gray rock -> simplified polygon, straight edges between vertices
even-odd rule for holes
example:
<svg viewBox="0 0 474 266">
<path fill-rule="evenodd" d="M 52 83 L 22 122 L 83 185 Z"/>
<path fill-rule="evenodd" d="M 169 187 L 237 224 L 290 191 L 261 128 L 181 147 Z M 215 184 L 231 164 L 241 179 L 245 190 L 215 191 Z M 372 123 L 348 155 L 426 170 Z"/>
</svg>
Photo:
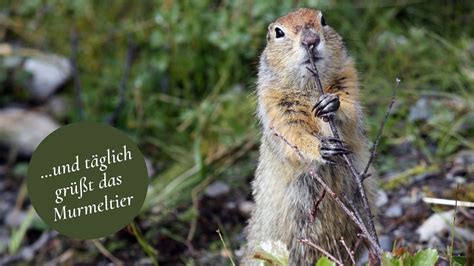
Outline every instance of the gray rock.
<svg viewBox="0 0 474 266">
<path fill-rule="evenodd" d="M 401 206 L 399 204 L 395 204 L 395 205 L 390 206 L 384 213 L 386 217 L 391 218 L 396 218 L 401 216 L 403 211 Z"/>
<path fill-rule="evenodd" d="M 474 173 L 474 151 L 472 150 L 464 150 L 457 153 L 453 163 L 454 167 L 457 167 L 462 169 L 470 174 Z"/>
<path fill-rule="evenodd" d="M 46 110 L 48 114 L 57 119 L 62 119 L 65 117 L 69 110 L 69 106 L 65 99 L 63 97 L 57 96 L 52 96 L 47 102 L 45 105 Z"/>
<path fill-rule="evenodd" d="M 379 243 L 382 249 L 386 251 L 392 251 L 393 247 L 392 248 L 393 242 L 392 238 L 386 235 L 382 235 L 380 236 L 379 237 Z"/>
<path fill-rule="evenodd" d="M 235 210 L 237 207 L 237 203 L 232 201 L 228 202 L 226 202 L 224 206 L 225 206 L 226 209 L 231 210 Z"/>
<path fill-rule="evenodd" d="M 467 227 L 465 228 L 463 228 L 455 226 L 454 228 L 455 234 L 461 237 L 467 241 L 470 242 L 474 241 L 474 232 Z"/>
<path fill-rule="evenodd" d="M 32 96 L 37 99 L 44 99 L 51 95 L 66 81 L 71 77 L 72 67 L 68 59 L 57 55 L 48 54 L 43 56 L 27 58 L 24 63 L 24 70 L 32 74 L 32 79 L 28 88 Z"/>
<path fill-rule="evenodd" d="M 44 114 L 17 108 L 7 108 L 9 109 L 0 110 L 0 141 L 12 147 L 18 148 L 19 152 L 25 155 L 31 155 L 42 140 L 59 127 L 59 124 L 53 120 L 48 116 Z"/>
<path fill-rule="evenodd" d="M 250 215 L 252 211 L 253 210 L 255 205 L 253 202 L 247 201 L 243 201 L 239 203 L 238 208 L 240 214 L 245 217 L 250 217 Z"/>
<path fill-rule="evenodd" d="M 380 207 L 388 203 L 388 197 L 386 192 L 382 190 L 378 190 L 377 192 L 377 196 L 376 203 L 375 203 L 377 207 Z"/>
<path fill-rule="evenodd" d="M 150 178 L 154 176 L 156 172 L 154 167 L 153 164 L 152 160 L 148 158 L 145 158 L 146 168 L 147 166 L 147 171 L 148 175 Z"/>
<path fill-rule="evenodd" d="M 230 187 L 225 183 L 221 181 L 217 181 L 209 185 L 205 190 L 205 195 L 211 198 L 216 198 L 221 197 L 227 195 L 230 191 Z"/>
<path fill-rule="evenodd" d="M 414 122 L 425 121 L 429 119 L 433 114 L 432 109 L 430 102 L 426 97 L 421 97 L 415 104 L 415 105 L 410 108 L 409 116 L 408 117 L 409 121 Z"/>
<path fill-rule="evenodd" d="M 454 219 L 454 210 L 439 213 L 435 213 L 429 217 L 426 221 L 424 221 L 422 225 L 418 227 L 416 231 L 420 237 L 420 241 L 428 241 L 437 234 L 442 232 L 445 230 L 449 230 L 450 226 Z"/>
<path fill-rule="evenodd" d="M 419 192 L 414 195 L 408 196 L 404 196 L 399 199 L 399 203 L 403 206 L 406 206 L 415 204 L 421 200 L 423 196 L 423 193 Z"/>
<path fill-rule="evenodd" d="M 27 214 L 27 213 L 23 211 L 19 211 L 15 209 L 14 209 L 8 213 L 5 219 L 5 224 L 11 227 L 16 227 L 20 226 L 24 219 L 26 218 Z"/>
</svg>

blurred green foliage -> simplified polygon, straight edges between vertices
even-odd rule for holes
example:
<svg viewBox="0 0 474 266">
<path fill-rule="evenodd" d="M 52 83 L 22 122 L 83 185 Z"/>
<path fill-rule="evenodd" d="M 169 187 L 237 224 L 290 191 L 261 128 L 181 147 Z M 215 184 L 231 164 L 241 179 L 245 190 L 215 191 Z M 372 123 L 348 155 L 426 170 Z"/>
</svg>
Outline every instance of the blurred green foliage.
<svg viewBox="0 0 474 266">
<path fill-rule="evenodd" d="M 207 0 L 115 1 L 3 0 L 0 4 L 0 40 L 35 49 L 71 56 L 71 32 L 78 31 L 79 51 L 78 61 L 86 119 L 90 121 L 106 121 L 119 101 L 118 86 L 123 77 L 130 38 L 136 51 L 126 92 L 126 101 L 117 126 L 126 131 L 140 144 L 144 153 L 155 162 L 158 171 L 144 210 L 158 208 L 159 214 L 149 219 L 158 224 L 172 211 L 179 221 L 159 230 L 161 234 L 184 243 L 190 226 L 199 215 L 194 199 L 202 194 L 203 187 L 214 179 L 232 176 L 251 176 L 255 165 L 255 144 L 258 140 L 258 125 L 254 117 L 255 99 L 253 93 L 259 53 L 264 48 L 267 25 L 276 18 L 300 6 L 313 7 L 323 10 L 327 22 L 343 36 L 360 72 L 362 99 L 366 107 L 369 136 L 374 136 L 388 104 L 397 76 L 401 79 L 395 111 L 386 128 L 377 168 L 383 173 L 400 168 L 399 160 L 391 152 L 392 147 L 407 141 L 413 144 L 429 163 L 439 163 L 460 149 L 473 148 L 474 56 L 474 1 L 377 1 L 321 0 L 255 1 Z M 428 94 L 444 100 L 436 102 L 428 121 L 414 122 L 408 119 L 410 109 L 419 98 Z M 228 181 L 248 194 L 246 179 Z M 71 82 L 62 93 L 73 98 L 74 90 Z M 77 111 L 73 107 L 67 121 L 77 121 Z M 144 238 L 153 239 L 155 231 L 148 231 Z M 241 156 L 247 160 L 238 161 Z"/>
</svg>

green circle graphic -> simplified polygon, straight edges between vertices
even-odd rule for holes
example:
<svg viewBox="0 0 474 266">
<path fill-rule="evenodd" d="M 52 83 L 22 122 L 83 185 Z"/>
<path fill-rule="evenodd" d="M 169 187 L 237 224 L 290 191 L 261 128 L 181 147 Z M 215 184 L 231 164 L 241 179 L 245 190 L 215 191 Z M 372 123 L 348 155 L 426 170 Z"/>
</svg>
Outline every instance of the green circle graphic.
<svg viewBox="0 0 474 266">
<path fill-rule="evenodd" d="M 65 235 L 81 239 L 93 239 L 103 237 L 116 232 L 131 222 L 138 213 L 144 202 L 146 195 L 148 183 L 147 170 L 144 158 L 136 144 L 122 132 L 110 126 L 89 122 L 80 122 L 64 126 L 53 132 L 41 143 L 33 154 L 28 168 L 27 181 L 28 192 L 33 206 L 40 217 L 52 228 Z"/>
</svg>

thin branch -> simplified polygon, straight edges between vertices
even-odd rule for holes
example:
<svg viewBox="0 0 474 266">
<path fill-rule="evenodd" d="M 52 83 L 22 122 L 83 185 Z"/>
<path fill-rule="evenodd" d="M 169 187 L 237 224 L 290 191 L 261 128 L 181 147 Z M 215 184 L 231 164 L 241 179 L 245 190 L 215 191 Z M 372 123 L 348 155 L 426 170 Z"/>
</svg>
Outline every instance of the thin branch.
<svg viewBox="0 0 474 266">
<path fill-rule="evenodd" d="M 73 27 L 71 31 L 70 38 L 71 47 L 72 53 L 70 60 L 72 68 L 72 72 L 74 85 L 75 97 L 75 103 L 77 110 L 78 114 L 78 118 L 81 122 L 84 118 L 83 103 L 82 92 L 82 88 L 81 84 L 79 68 L 78 63 L 78 58 L 79 40 L 78 33 L 76 27 Z"/>
<path fill-rule="evenodd" d="M 342 154 L 343 157 L 357 185 L 360 195 L 362 199 L 363 206 L 367 217 L 368 217 L 367 222 L 369 226 L 369 231 L 371 238 L 376 241 L 374 247 L 377 246 L 377 248 L 381 250 L 380 246 L 378 244 L 378 238 L 373 221 L 372 216 L 372 212 L 370 208 L 366 194 L 365 189 L 362 183 L 363 179 L 357 171 L 354 166 L 351 159 L 346 154 Z M 325 94 L 324 93 L 317 68 L 312 55 L 309 45 L 304 45 L 311 64 L 312 68 L 308 68 L 313 75 L 316 81 L 318 89 L 321 95 Z M 332 117 L 329 117 L 323 120 L 329 123 L 334 138 L 340 139 L 338 130 Z M 378 256 L 378 258 L 381 258 L 381 252 Z"/>
<path fill-rule="evenodd" d="M 281 139 L 295 151 L 302 160 L 306 160 L 304 156 L 296 145 L 294 145 L 291 143 L 282 135 L 272 126 L 269 127 L 269 128 L 272 132 L 273 130 L 273 134 Z"/>
<path fill-rule="evenodd" d="M 341 235 L 340 241 L 344 247 L 346 251 L 349 256 L 350 259 L 354 265 L 356 264 L 354 256 L 354 254 L 352 254 L 349 248 L 344 240 L 344 239 Z"/>
<path fill-rule="evenodd" d="M 356 214 L 347 207 L 341 200 L 322 179 L 319 175 L 312 171 L 308 172 L 312 178 L 316 179 L 323 187 L 331 196 L 335 201 L 359 228 L 363 233 L 365 238 L 369 241 L 370 246 L 381 258 L 382 251 L 381 247 L 378 245 L 378 241 L 370 234 L 363 220 L 359 219 Z M 269 128 L 274 131 L 275 136 L 280 138 L 300 156 L 303 161 L 307 159 L 302 155 L 297 146 L 292 144 L 287 140 L 272 127 Z"/>
<path fill-rule="evenodd" d="M 128 81 L 130 75 L 131 69 L 135 54 L 135 46 L 132 34 L 129 34 L 128 37 L 127 52 L 122 80 L 120 82 L 118 90 L 119 94 L 119 100 L 117 105 L 108 121 L 111 125 L 115 125 L 118 121 L 120 113 L 125 105 L 125 100 Z"/>
<path fill-rule="evenodd" d="M 310 211 L 310 221 L 313 223 L 315 221 L 318 208 L 324 198 L 326 194 L 326 190 L 324 189 L 323 189 L 320 196 L 315 204 L 315 205 Z"/>
<path fill-rule="evenodd" d="M 319 246 L 307 239 L 299 239 L 300 242 L 308 245 L 324 254 L 327 257 L 337 264 L 339 265 L 343 265 L 342 262 L 337 259 L 327 251 L 323 249 L 323 248 Z"/>
<path fill-rule="evenodd" d="M 356 253 L 362 242 L 363 236 L 362 234 L 358 234 L 357 237 L 358 237 L 356 242 L 352 250 L 351 249 L 351 254 L 354 256 Z"/>
<path fill-rule="evenodd" d="M 363 220 L 358 210 L 355 206 L 353 202 L 353 201 L 346 197 L 347 196 L 343 193 L 342 192 L 342 197 L 346 203 L 351 208 L 358 220 L 363 221 Z"/>
<path fill-rule="evenodd" d="M 397 90 L 400 83 L 400 79 L 396 78 L 396 86 L 392 93 L 391 100 L 391 101 L 388 107 L 383 120 L 382 119 L 381 125 L 378 132 L 375 140 L 373 145 L 371 149 L 371 154 L 369 158 L 368 162 L 362 174 L 361 175 L 364 179 L 368 176 L 368 172 L 371 165 L 373 161 L 376 156 L 376 150 L 383 132 L 386 122 L 391 114 L 396 97 L 396 90 Z"/>
<path fill-rule="evenodd" d="M 312 178 L 316 179 L 317 182 L 322 185 L 333 198 L 335 201 L 343 210 L 349 217 L 361 230 L 364 236 L 369 242 L 372 249 L 376 252 L 378 257 L 381 257 L 383 251 L 379 245 L 377 241 L 369 232 L 364 222 L 359 220 L 353 211 L 352 211 L 337 197 L 336 193 L 332 191 L 330 187 L 323 181 L 321 177 L 311 170 L 309 173 Z"/>
</svg>

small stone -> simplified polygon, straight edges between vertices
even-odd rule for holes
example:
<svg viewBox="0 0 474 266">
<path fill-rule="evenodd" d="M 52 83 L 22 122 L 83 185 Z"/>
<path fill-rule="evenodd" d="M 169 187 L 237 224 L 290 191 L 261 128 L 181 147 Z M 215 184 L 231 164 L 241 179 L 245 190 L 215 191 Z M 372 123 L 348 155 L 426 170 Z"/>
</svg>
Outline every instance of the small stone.
<svg viewBox="0 0 474 266">
<path fill-rule="evenodd" d="M 457 235 L 469 242 L 470 242 L 474 241 L 474 232 L 467 227 L 466 228 L 456 227 L 458 226 L 454 227 L 454 230 L 456 234 Z"/>
<path fill-rule="evenodd" d="M 37 57 L 27 58 L 24 64 L 24 69 L 28 72 L 32 74 L 32 79 L 28 88 L 33 96 L 37 99 L 45 99 L 52 94 L 66 81 L 70 78 L 72 71 L 72 67 L 68 59 L 57 55 L 47 54 L 43 56 Z"/>
<path fill-rule="evenodd" d="M 21 250 L 22 258 L 26 260 L 27 261 L 32 261 L 34 257 L 35 254 L 31 247 L 26 247 Z"/>
<path fill-rule="evenodd" d="M 205 191 L 205 195 L 211 198 L 216 198 L 221 197 L 227 195 L 230 191 L 230 187 L 225 183 L 221 181 L 216 181 L 207 187 Z"/>
<path fill-rule="evenodd" d="M 243 201 L 239 203 L 238 208 L 240 214 L 245 217 L 250 217 L 250 215 L 255 206 L 255 205 L 253 202 L 249 201 Z"/>
<path fill-rule="evenodd" d="M 11 227 L 16 227 L 20 226 L 23 221 L 26 217 L 27 215 L 27 213 L 23 211 L 19 211 L 15 209 L 14 209 L 8 213 L 5 220 L 5 224 Z"/>
<path fill-rule="evenodd" d="M 408 119 L 410 122 L 414 122 L 425 121 L 429 119 L 433 115 L 432 111 L 432 107 L 430 101 L 425 97 L 421 97 L 415 104 L 415 105 L 410 108 Z"/>
<path fill-rule="evenodd" d="M 228 202 L 224 205 L 226 209 L 231 210 L 235 210 L 237 208 L 237 204 L 236 203 L 232 201 L 233 202 Z"/>
<path fill-rule="evenodd" d="M 393 243 L 392 238 L 386 235 L 383 235 L 379 236 L 379 243 L 382 249 L 386 251 L 391 251 L 393 247 Z"/>
<path fill-rule="evenodd" d="M 41 142 L 45 138 L 51 133 L 59 127 L 59 124 L 46 115 L 41 113 L 26 110 L 18 108 L 8 108 L 6 109 L 0 110 L 0 142 L 6 143 L 10 147 L 18 148 L 19 152 L 24 155 L 31 155 L 36 148 Z"/>
<path fill-rule="evenodd" d="M 52 96 L 47 102 L 45 106 L 47 113 L 51 115 L 53 117 L 57 119 L 63 119 L 67 114 L 69 110 L 68 105 L 66 101 L 63 97 L 57 96 Z"/>
<path fill-rule="evenodd" d="M 460 169 L 457 171 L 461 171 L 463 170 L 469 174 L 473 174 L 474 172 L 474 151 L 472 150 L 464 150 L 457 153 L 453 163 L 455 169 Z"/>
<path fill-rule="evenodd" d="M 386 192 L 382 190 L 378 190 L 377 193 L 376 206 L 379 207 L 380 207 L 388 203 L 388 197 Z"/>
<path fill-rule="evenodd" d="M 403 211 L 400 205 L 398 204 L 397 204 L 389 207 L 385 212 L 385 216 L 389 218 L 396 218 L 401 216 Z"/>
<path fill-rule="evenodd" d="M 406 196 L 404 196 L 399 199 L 399 203 L 403 205 L 410 205 L 415 203 L 414 199 L 412 197 Z"/>
<path fill-rule="evenodd" d="M 454 178 L 454 182 L 457 184 L 463 184 L 467 183 L 467 182 L 466 178 L 458 176 L 455 176 Z"/>
<path fill-rule="evenodd" d="M 454 210 L 439 213 L 435 213 L 429 217 L 426 221 L 424 221 L 422 225 L 418 227 L 416 231 L 420 237 L 420 241 L 428 241 L 434 236 L 439 233 L 443 232 L 445 230 L 449 230 L 449 225 L 454 219 Z"/>
<path fill-rule="evenodd" d="M 155 168 L 154 168 L 152 160 L 148 158 L 145 158 L 145 161 L 148 175 L 150 178 L 154 176 L 156 172 L 155 173 Z"/>
</svg>

